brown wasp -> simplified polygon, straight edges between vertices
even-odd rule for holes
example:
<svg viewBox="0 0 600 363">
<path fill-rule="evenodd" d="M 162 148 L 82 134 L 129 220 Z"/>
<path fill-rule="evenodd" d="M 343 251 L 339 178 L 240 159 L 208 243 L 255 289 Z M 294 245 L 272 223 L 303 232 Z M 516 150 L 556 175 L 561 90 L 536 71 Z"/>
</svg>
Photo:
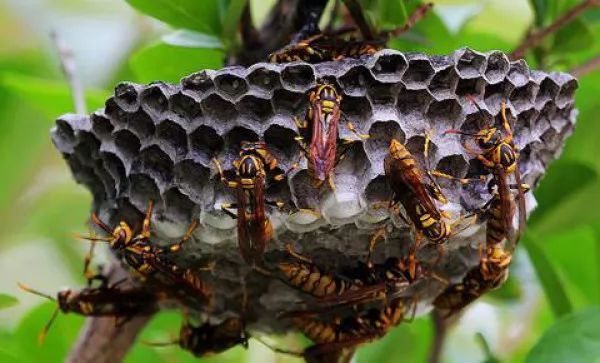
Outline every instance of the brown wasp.
<svg viewBox="0 0 600 363">
<path fill-rule="evenodd" d="M 207 357 L 221 353 L 240 344 L 247 349 L 249 336 L 245 330 L 245 324 L 242 318 L 236 317 L 230 317 L 217 324 L 206 322 L 197 326 L 186 320 L 181 326 L 178 339 L 172 342 L 164 343 L 146 343 L 146 344 L 159 347 L 177 344 L 183 349 L 188 351 L 198 358 Z"/>
<path fill-rule="evenodd" d="M 219 161 L 215 157 L 213 161 L 217 168 L 222 182 L 228 187 L 236 190 L 236 203 L 230 204 L 224 204 L 220 207 L 225 213 L 237 220 L 237 228 L 239 249 L 243 259 L 248 263 L 253 265 L 262 264 L 263 254 L 267 244 L 271 240 L 273 233 L 273 228 L 270 220 L 267 215 L 265 206 L 269 205 L 279 208 L 283 207 L 283 202 L 277 202 L 266 200 L 265 195 L 265 190 L 269 182 L 278 182 L 284 180 L 287 173 L 272 175 L 278 164 L 277 160 L 269 150 L 264 142 L 243 142 L 239 156 L 233 163 L 236 173 L 234 180 L 228 180 Z M 230 212 L 232 208 L 237 209 L 237 213 Z M 289 172 L 298 166 L 293 165 Z"/>
<path fill-rule="evenodd" d="M 502 228 L 512 247 L 514 247 L 525 227 L 526 213 L 523 185 L 521 181 L 518 162 L 519 156 L 518 150 L 514 143 L 512 130 L 506 114 L 506 103 L 502 100 L 501 109 L 502 129 L 494 126 L 488 127 L 481 125 L 481 119 L 478 119 L 480 129 L 475 134 L 458 130 L 450 130 L 445 132 L 449 134 L 458 134 L 474 138 L 477 146 L 481 151 L 474 150 L 466 144 L 462 144 L 467 151 L 476 155 L 478 160 L 488 169 L 492 172 L 498 195 L 497 206 L 502 218 Z M 515 177 L 518 193 L 517 197 L 518 201 L 519 224 L 516 236 L 513 227 L 513 220 L 515 212 L 515 203 L 510 191 L 510 185 L 508 179 L 511 174 Z M 484 118 L 483 111 L 474 99 L 469 98 L 478 110 L 482 118 Z"/>
<path fill-rule="evenodd" d="M 127 321 L 136 316 L 145 315 L 150 315 L 158 310 L 157 299 L 157 295 L 152 293 L 145 289 L 137 287 L 122 289 L 117 287 L 118 283 L 111 286 L 89 287 L 78 291 L 67 289 L 58 292 L 56 298 L 33 289 L 23 284 L 19 283 L 19 287 L 25 291 L 45 298 L 57 302 L 57 307 L 47 324 L 43 328 L 39 336 L 40 344 L 44 341 L 46 334 L 56 318 L 59 312 L 68 313 L 73 313 L 85 316 L 101 317 L 105 316 L 118 318 L 117 324 L 122 324 Z"/>
<path fill-rule="evenodd" d="M 152 201 L 150 201 L 142 225 L 140 234 L 134 234 L 133 230 L 125 221 L 121 221 L 118 226 L 112 229 L 95 214 L 92 214 L 92 222 L 107 233 L 110 237 L 100 237 L 82 236 L 81 238 L 95 242 L 100 241 L 109 243 L 111 249 L 121 255 L 126 264 L 132 268 L 144 278 L 158 274 L 178 286 L 190 291 L 202 301 L 210 301 L 211 290 L 199 277 L 196 273 L 190 269 L 181 270 L 178 266 L 167 258 L 166 252 L 177 252 L 181 250 L 183 244 L 190 238 L 197 225 L 197 220 L 191 223 L 186 233 L 180 241 L 166 248 L 161 248 L 151 241 L 150 223 L 153 207 Z M 88 271 L 91 258 L 87 256 L 85 263 L 85 274 L 90 281 L 98 276 L 92 276 Z M 213 268 L 213 264 L 202 269 L 210 270 Z"/>
<path fill-rule="evenodd" d="M 272 63 L 285 63 L 295 61 L 304 61 L 310 63 L 315 63 L 340 60 L 346 58 L 357 58 L 372 55 L 378 51 L 385 48 L 388 40 L 399 36 L 409 30 L 416 23 L 423 18 L 432 7 L 431 2 L 419 6 L 409 17 L 405 25 L 392 30 L 379 32 L 376 36 L 365 21 L 357 18 L 356 14 L 362 14 L 362 8 L 351 12 L 362 33 L 363 39 L 359 40 L 352 36 L 344 39 L 344 35 L 355 32 L 354 28 L 343 27 L 334 31 L 318 33 L 289 45 L 269 55 L 268 60 Z M 355 8 L 347 3 L 349 10 Z"/>
<path fill-rule="evenodd" d="M 296 139 L 299 143 L 307 159 L 308 165 L 308 173 L 314 187 L 319 187 L 327 180 L 332 190 L 336 190 L 333 178 L 334 168 L 343 158 L 350 149 L 349 145 L 357 140 L 343 139 L 342 142 L 347 145 L 345 149 L 338 153 L 338 126 L 341 115 L 340 105 L 342 98 L 334 86 L 325 81 L 320 81 L 308 94 L 308 106 L 304 120 L 293 118 L 301 134 Z M 368 138 L 368 135 L 363 135 L 358 133 L 351 122 L 346 122 L 347 128 L 361 138 Z M 305 140 L 311 140 L 307 145 Z"/>
<path fill-rule="evenodd" d="M 435 308 L 447 312 L 442 316 L 445 318 L 449 317 L 459 312 L 465 307 L 487 292 L 495 289 L 502 285 L 508 277 L 509 272 L 508 267 L 512 259 L 511 253 L 498 245 L 484 249 L 480 245 L 480 264 L 474 268 L 470 270 L 460 283 L 449 286 L 434 300 L 433 304 Z"/>
</svg>

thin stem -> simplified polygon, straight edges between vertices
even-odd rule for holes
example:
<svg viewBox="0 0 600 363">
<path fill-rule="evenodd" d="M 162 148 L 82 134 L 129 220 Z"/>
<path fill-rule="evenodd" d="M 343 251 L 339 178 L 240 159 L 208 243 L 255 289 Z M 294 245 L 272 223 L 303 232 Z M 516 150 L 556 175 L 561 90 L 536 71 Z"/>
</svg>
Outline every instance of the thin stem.
<svg viewBox="0 0 600 363">
<path fill-rule="evenodd" d="M 530 33 L 525 39 L 508 57 L 512 60 L 523 58 L 527 51 L 538 46 L 546 37 L 556 32 L 570 23 L 590 8 L 600 5 L 600 0 L 583 0 L 581 3 L 575 6 L 558 18 L 551 24 L 546 27 Z"/>
<path fill-rule="evenodd" d="M 584 63 L 572 69 L 569 73 L 570 73 L 575 77 L 580 77 L 597 70 L 600 68 L 600 55 L 597 55 Z"/>
<path fill-rule="evenodd" d="M 441 362 L 443 347 L 446 338 L 448 325 L 444 317 L 435 309 L 431 314 L 433 324 L 434 332 L 434 339 L 430 351 L 428 359 L 428 363 L 437 363 Z"/>
<path fill-rule="evenodd" d="M 77 77 L 76 65 L 72 49 L 58 36 L 57 32 L 51 31 L 50 35 L 56 47 L 60 61 L 62 71 L 69 85 L 76 113 L 81 114 L 87 114 L 83 87 L 78 76 Z"/>
</svg>

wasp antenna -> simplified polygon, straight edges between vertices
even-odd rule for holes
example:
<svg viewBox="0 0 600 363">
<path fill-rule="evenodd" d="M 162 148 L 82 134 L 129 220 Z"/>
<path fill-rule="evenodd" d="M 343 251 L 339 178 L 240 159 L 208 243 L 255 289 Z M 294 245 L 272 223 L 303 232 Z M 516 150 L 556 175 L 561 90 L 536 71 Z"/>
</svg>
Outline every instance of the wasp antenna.
<svg viewBox="0 0 600 363">
<path fill-rule="evenodd" d="M 74 237 L 81 240 L 85 240 L 95 242 L 112 242 L 110 241 L 114 238 L 110 237 L 96 237 L 88 236 L 76 233 L 73 233 Z"/>
<path fill-rule="evenodd" d="M 18 282 L 17 283 L 18 287 L 22 290 L 36 295 L 47 299 L 52 301 L 56 301 L 56 299 L 54 297 L 36 290 L 22 283 Z"/>
<path fill-rule="evenodd" d="M 157 342 L 145 341 L 141 341 L 141 344 L 148 346 L 157 347 L 166 347 L 179 344 L 180 343 L 180 339 L 175 339 L 169 342 Z"/>
<path fill-rule="evenodd" d="M 109 234 L 112 234 L 112 231 L 110 227 L 109 227 L 101 220 L 100 219 L 96 213 L 94 212 L 91 217 L 93 223 L 102 229 Z"/>
<path fill-rule="evenodd" d="M 52 315 L 50 319 L 46 324 L 41 331 L 38 336 L 38 343 L 39 345 L 43 345 L 48 332 L 50 328 L 56 319 L 60 310 L 60 306 L 57 306 Z"/>
<path fill-rule="evenodd" d="M 281 348 L 279 348 L 270 343 L 265 341 L 263 338 L 254 336 L 252 338 L 271 350 L 276 353 L 285 354 L 300 357 L 304 357 L 304 353 L 302 352 L 292 351 Z"/>
<path fill-rule="evenodd" d="M 472 133 L 469 133 L 454 129 L 452 129 L 444 131 L 444 135 L 447 134 L 458 134 L 467 136 L 471 136 L 475 137 L 476 135 Z"/>
</svg>

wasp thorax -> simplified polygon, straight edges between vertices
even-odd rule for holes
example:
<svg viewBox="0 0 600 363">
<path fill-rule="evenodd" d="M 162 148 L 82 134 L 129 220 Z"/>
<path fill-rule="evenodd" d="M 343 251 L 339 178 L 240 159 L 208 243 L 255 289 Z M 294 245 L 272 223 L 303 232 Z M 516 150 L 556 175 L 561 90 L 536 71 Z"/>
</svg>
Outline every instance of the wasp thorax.
<svg viewBox="0 0 600 363">
<path fill-rule="evenodd" d="M 407 149 L 402 143 L 395 139 L 392 139 L 390 143 L 389 150 L 390 155 L 395 159 L 401 159 L 405 158 L 409 155 L 409 151 Z"/>
<path fill-rule="evenodd" d="M 129 244 L 133 237 L 133 232 L 127 223 L 121 221 L 118 227 L 116 227 L 113 233 L 113 239 L 111 242 L 111 247 L 116 248 L 124 247 Z"/>
<path fill-rule="evenodd" d="M 328 84 L 322 84 L 317 87 L 312 93 L 310 99 L 311 103 L 318 102 L 320 105 L 323 113 L 332 113 L 335 107 L 338 107 L 340 102 L 341 98 L 334 87 Z"/>
</svg>

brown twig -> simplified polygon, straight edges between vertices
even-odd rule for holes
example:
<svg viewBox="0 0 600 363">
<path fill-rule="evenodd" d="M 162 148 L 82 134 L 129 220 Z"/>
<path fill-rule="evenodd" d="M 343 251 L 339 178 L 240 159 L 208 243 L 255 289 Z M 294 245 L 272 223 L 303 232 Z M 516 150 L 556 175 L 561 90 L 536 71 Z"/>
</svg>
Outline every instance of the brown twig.
<svg viewBox="0 0 600 363">
<path fill-rule="evenodd" d="M 343 0 L 346 7 L 354 22 L 360 31 L 362 37 L 366 40 L 374 40 L 375 36 L 368 23 L 361 5 L 357 0 Z"/>
<path fill-rule="evenodd" d="M 69 363 L 97 363 L 118 362 L 123 361 L 126 354 L 134 342 L 138 334 L 150 319 L 150 315 L 136 317 L 122 324 L 117 325 L 114 318 L 109 317 L 91 318 L 87 319 L 86 323 L 79 336 L 66 361 Z M 128 273 L 114 260 L 109 269 L 108 278 L 110 284 L 124 279 L 129 279 Z"/>
<path fill-rule="evenodd" d="M 404 33 L 409 30 L 418 22 L 426 16 L 429 11 L 433 8 L 434 4 L 430 2 L 430 3 L 421 4 L 420 6 L 413 11 L 406 21 L 405 25 L 401 27 L 394 29 L 390 31 L 382 32 L 381 35 L 387 39 L 392 37 L 396 37 Z"/>
<path fill-rule="evenodd" d="M 428 363 L 439 363 L 441 360 L 443 348 L 444 343 L 446 338 L 448 323 L 438 310 L 434 310 L 431 314 L 431 318 L 433 323 L 434 337 L 430 351 L 428 359 Z"/>
<path fill-rule="evenodd" d="M 87 114 L 83 87 L 77 75 L 76 65 L 72 49 L 61 39 L 55 31 L 51 31 L 50 35 L 56 47 L 60 61 L 62 71 L 69 85 L 76 113 L 81 114 Z"/>
<path fill-rule="evenodd" d="M 543 28 L 536 31 L 530 32 L 523 42 L 508 56 L 512 60 L 516 60 L 524 57 L 525 54 L 529 49 L 537 47 L 546 37 L 556 32 L 573 21 L 583 13 L 590 8 L 600 5 L 600 0 L 583 0 L 581 3 L 575 6 L 558 18 L 551 24 Z"/>
<path fill-rule="evenodd" d="M 584 63 L 570 70 L 570 72 L 573 76 L 578 78 L 592 72 L 597 70 L 600 69 L 600 55 L 597 55 Z"/>
</svg>

